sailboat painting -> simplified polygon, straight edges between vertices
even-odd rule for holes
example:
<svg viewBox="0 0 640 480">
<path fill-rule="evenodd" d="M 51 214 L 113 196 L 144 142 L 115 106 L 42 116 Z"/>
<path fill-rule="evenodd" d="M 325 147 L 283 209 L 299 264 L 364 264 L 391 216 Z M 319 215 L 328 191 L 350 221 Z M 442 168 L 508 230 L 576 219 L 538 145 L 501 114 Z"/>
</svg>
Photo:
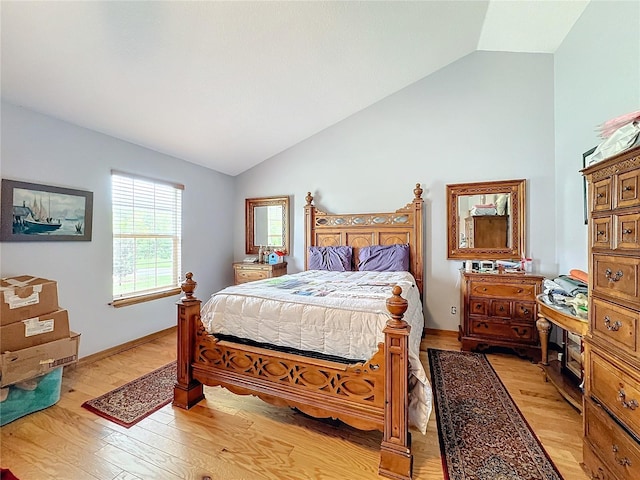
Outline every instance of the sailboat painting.
<svg viewBox="0 0 640 480">
<path fill-rule="evenodd" d="M 22 182 L 2 179 L 2 206 L 0 210 L 0 241 L 44 241 L 91 240 L 92 208 L 92 192 L 67 188 Z"/>
</svg>

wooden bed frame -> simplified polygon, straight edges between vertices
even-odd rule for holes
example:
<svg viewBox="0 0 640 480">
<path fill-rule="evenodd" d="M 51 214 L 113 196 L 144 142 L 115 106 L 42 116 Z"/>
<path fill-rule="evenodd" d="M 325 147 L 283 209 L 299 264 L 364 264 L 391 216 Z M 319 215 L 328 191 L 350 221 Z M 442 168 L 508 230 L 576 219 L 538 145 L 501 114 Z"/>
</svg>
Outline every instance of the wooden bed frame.
<svg viewBox="0 0 640 480">
<path fill-rule="evenodd" d="M 412 474 L 411 438 L 408 425 L 408 342 L 410 327 L 402 318 L 407 309 L 407 301 L 400 296 L 401 288 L 394 286 L 386 305 L 391 317 L 384 330 L 385 340 L 371 359 L 350 365 L 225 341 L 207 333 L 200 319 L 201 301 L 193 295 L 196 283 L 188 272 L 182 288 L 185 294 L 178 303 L 177 383 L 174 388 L 173 406 L 189 409 L 204 398 L 203 385 L 222 386 L 235 393 L 254 395 L 274 405 L 294 407 L 313 417 L 337 419 L 361 430 L 379 430 L 383 432 L 379 469 L 379 474 L 392 479 L 410 479 Z M 330 215 L 317 209 L 309 192 L 306 197 L 305 214 L 305 252 L 308 246 L 349 245 L 353 247 L 356 266 L 359 248 L 367 245 L 410 244 L 410 268 L 421 294 L 423 285 L 423 190 L 416 184 L 413 201 L 393 213 Z M 305 254 L 305 270 L 309 255 Z"/>
</svg>

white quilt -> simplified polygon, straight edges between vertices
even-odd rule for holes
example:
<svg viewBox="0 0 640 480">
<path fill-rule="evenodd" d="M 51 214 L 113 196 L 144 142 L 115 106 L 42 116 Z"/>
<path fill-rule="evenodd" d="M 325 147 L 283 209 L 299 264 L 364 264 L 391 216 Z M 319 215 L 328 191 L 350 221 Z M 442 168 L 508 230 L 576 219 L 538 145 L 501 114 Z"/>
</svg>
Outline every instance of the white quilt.
<svg viewBox="0 0 640 480">
<path fill-rule="evenodd" d="M 419 358 L 419 349 L 424 320 L 419 293 L 412 275 L 407 272 L 337 272 L 312 270 L 295 274 L 229 287 L 215 294 L 203 305 L 201 313 L 203 323 L 208 332 L 237 336 L 255 341 L 358 360 L 367 360 L 376 353 L 378 343 L 384 342 L 383 328 L 390 317 L 385 302 L 391 295 L 392 287 L 397 284 L 402 288 L 402 295 L 410 304 L 404 318 L 411 326 L 409 341 L 410 382 L 409 423 L 425 433 L 432 406 L 432 392 L 423 366 Z"/>
</svg>

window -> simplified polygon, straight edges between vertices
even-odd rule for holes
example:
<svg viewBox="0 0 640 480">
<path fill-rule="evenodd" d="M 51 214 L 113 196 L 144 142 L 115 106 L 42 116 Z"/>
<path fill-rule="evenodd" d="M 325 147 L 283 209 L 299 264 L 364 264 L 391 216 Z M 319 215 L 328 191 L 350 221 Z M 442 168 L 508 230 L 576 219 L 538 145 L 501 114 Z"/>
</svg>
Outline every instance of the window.
<svg viewBox="0 0 640 480">
<path fill-rule="evenodd" d="M 180 289 L 181 257 L 181 203 L 183 186 L 119 172 L 112 171 L 113 254 L 113 300 L 112 305 L 117 307 L 179 293 Z"/>
</svg>

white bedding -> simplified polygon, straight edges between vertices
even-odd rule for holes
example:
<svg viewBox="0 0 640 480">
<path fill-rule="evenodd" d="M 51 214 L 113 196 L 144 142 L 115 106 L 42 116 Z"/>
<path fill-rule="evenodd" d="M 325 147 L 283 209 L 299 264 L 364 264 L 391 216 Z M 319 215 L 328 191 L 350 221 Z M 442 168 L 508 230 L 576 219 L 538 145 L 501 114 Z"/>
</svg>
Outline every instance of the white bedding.
<svg viewBox="0 0 640 480">
<path fill-rule="evenodd" d="M 201 313 L 203 323 L 208 332 L 231 335 L 255 341 L 358 360 L 367 360 L 376 353 L 378 343 L 384 342 L 383 328 L 390 317 L 384 301 L 391 296 L 392 287 L 397 284 L 402 287 L 402 295 L 410 304 L 404 318 L 411 326 L 409 341 L 410 385 L 409 423 L 425 433 L 432 406 L 432 392 L 423 366 L 419 358 L 419 349 L 424 320 L 419 293 L 412 275 L 407 272 L 337 272 L 312 270 L 295 274 L 229 287 L 215 294 L 203 305 Z"/>
</svg>

